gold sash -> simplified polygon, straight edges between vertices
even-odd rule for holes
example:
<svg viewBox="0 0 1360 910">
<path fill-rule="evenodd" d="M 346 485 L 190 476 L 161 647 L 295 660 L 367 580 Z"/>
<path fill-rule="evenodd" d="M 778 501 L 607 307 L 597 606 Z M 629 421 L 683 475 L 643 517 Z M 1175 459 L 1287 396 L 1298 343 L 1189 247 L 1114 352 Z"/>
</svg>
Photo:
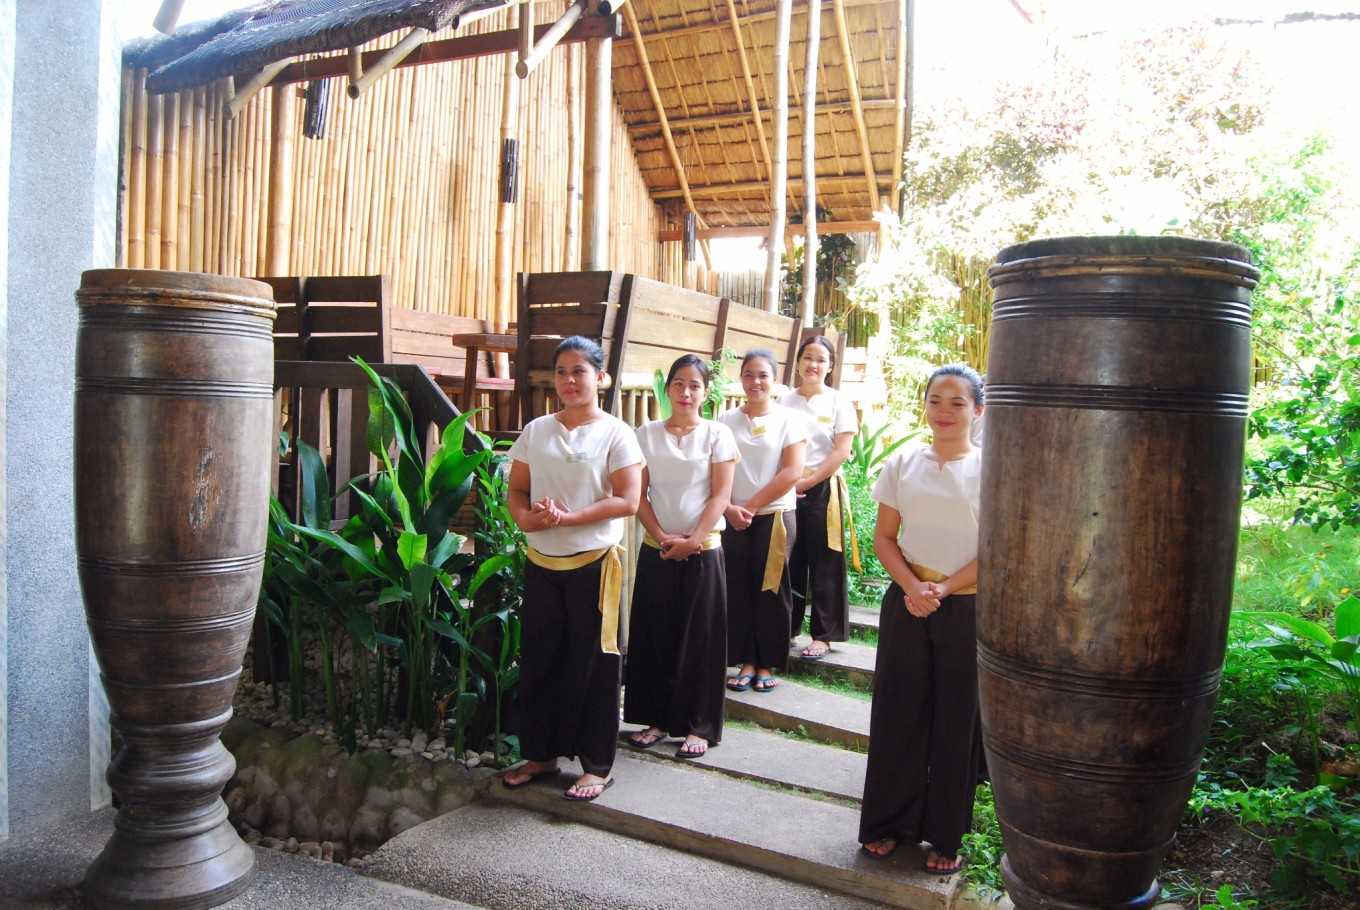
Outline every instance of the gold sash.
<svg viewBox="0 0 1360 910">
<path fill-rule="evenodd" d="M 701 550 L 707 551 L 721 548 L 721 533 L 715 530 L 706 535 L 701 545 Z M 644 532 L 643 544 L 659 550 L 661 545 L 648 533 Z"/>
<path fill-rule="evenodd" d="M 924 582 L 942 582 L 947 580 L 949 576 L 933 569 L 910 562 L 908 562 L 908 566 L 918 579 Z M 977 594 L 977 586 L 974 584 L 965 588 L 954 591 L 954 595 Z"/>
<path fill-rule="evenodd" d="M 787 556 L 787 531 L 783 519 L 783 511 L 772 512 L 773 520 L 761 591 L 778 592 Z"/>
<path fill-rule="evenodd" d="M 557 557 L 544 554 L 529 545 L 526 555 L 530 562 L 542 568 L 557 571 L 571 571 L 590 565 L 603 558 L 598 607 L 602 618 L 600 640 L 602 653 L 620 655 L 617 638 L 623 574 L 621 545 L 580 552 L 571 556 Z"/>
<path fill-rule="evenodd" d="M 843 552 L 842 510 L 844 510 L 845 522 L 848 526 L 851 549 L 851 565 L 856 572 L 863 572 L 861 563 L 853 513 L 850 503 L 848 487 L 842 473 L 839 469 L 830 480 L 828 507 L 827 540 L 829 549 L 839 552 Z"/>
</svg>

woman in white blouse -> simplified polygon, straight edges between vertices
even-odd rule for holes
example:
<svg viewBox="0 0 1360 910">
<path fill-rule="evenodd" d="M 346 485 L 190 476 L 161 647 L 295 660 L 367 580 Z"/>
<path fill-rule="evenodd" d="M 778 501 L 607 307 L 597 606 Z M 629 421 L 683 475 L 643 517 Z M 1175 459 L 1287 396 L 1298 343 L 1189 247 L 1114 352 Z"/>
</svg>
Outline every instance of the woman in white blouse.
<svg viewBox="0 0 1360 910">
<path fill-rule="evenodd" d="M 528 541 L 528 564 L 525 569 L 518 697 L 521 715 L 520 743 L 526 763 L 503 776 L 503 785 L 512 789 L 557 772 L 558 756 L 579 757 L 584 773 L 564 792 L 570 800 L 592 800 L 608 787 L 617 744 L 620 661 L 617 640 L 623 519 L 638 510 L 642 456 L 629 426 L 598 408 L 598 387 L 604 375 L 602 350 L 592 341 L 575 335 L 560 342 L 554 355 L 555 389 L 562 410 L 530 422 L 510 450 L 509 510 Z"/>
<path fill-rule="evenodd" d="M 880 505 L 874 542 L 876 554 L 894 581 L 883 598 L 870 727 L 870 747 L 859 835 L 863 850 L 874 858 L 888 857 L 901 843 L 930 842 L 926 871 L 949 874 L 963 866 L 958 847 L 970 824 L 978 770 L 979 740 L 975 609 L 981 452 L 969 442 L 970 425 L 983 413 L 983 385 L 977 373 L 964 365 L 940 366 L 927 383 L 925 409 L 933 443 L 901 451 L 888 458 L 872 491 Z"/>
<path fill-rule="evenodd" d="M 722 536 L 728 591 L 728 663 L 740 668 L 727 682 L 729 690 L 769 692 L 777 685 L 773 672 L 787 667 L 791 608 L 787 558 L 795 537 L 793 485 L 802 474 L 806 436 L 805 421 L 770 400 L 776 365 L 773 353 L 759 349 L 749 352 L 742 361 L 740 377 L 747 402 L 718 417 L 733 433 L 740 456 L 733 482 L 731 502 L 725 513 L 727 524 Z"/>
<path fill-rule="evenodd" d="M 852 439 L 859 426 L 852 402 L 827 384 L 834 364 L 834 347 L 825 336 L 814 336 L 801 344 L 796 362 L 799 387 L 781 400 L 781 404 L 806 418 L 808 438 L 803 475 L 795 485 L 797 534 L 790 564 L 792 595 L 791 633 L 796 637 L 801 631 L 805 611 L 810 611 L 811 643 L 801 651 L 803 658 L 819 660 L 827 655 L 832 641 L 845 641 L 848 636 L 848 597 L 843 528 L 851 522 L 848 492 L 839 468 L 850 456 Z"/>
<path fill-rule="evenodd" d="M 728 505 L 737 455 L 736 443 L 726 425 L 699 416 L 710 381 L 708 364 L 694 354 L 685 354 L 672 364 L 665 386 L 672 413 L 669 418 L 645 424 L 636 432 L 645 463 L 638 517 L 646 533 L 637 561 L 625 678 L 624 721 L 646 725 L 629 739 L 635 747 L 646 749 L 671 736 L 684 738 L 676 757 L 699 757 L 721 740 L 723 716 L 723 678 L 726 665 L 726 576 L 721 547 L 722 514 Z"/>
</svg>

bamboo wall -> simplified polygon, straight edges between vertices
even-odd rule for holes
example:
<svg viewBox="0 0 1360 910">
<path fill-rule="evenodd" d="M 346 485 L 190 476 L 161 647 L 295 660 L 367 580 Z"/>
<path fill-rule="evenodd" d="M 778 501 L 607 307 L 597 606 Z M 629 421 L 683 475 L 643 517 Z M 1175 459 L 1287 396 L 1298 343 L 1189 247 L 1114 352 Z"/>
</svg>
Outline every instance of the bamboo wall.
<svg viewBox="0 0 1360 910">
<path fill-rule="evenodd" d="M 287 91 L 287 110 L 294 122 L 291 229 L 288 233 L 288 272 L 299 276 L 390 273 L 399 307 L 490 319 L 495 301 L 494 249 L 500 161 L 499 132 L 504 80 L 511 54 L 394 70 L 356 101 L 345 96 L 345 79 L 332 80 L 324 139 L 303 138 L 301 85 L 262 91 L 233 121 L 225 118 L 221 107 L 231 93 L 227 81 L 173 95 L 147 96 L 144 71 L 124 70 L 119 262 L 126 267 L 178 269 L 248 276 L 266 274 L 270 239 L 271 91 Z M 520 175 L 514 246 L 515 271 L 552 271 L 578 268 L 567 262 L 568 176 L 568 77 L 581 88 L 583 52 L 571 74 L 567 48 L 556 49 L 520 87 Z M 661 244 L 655 238 L 665 224 L 642 179 L 622 116 L 615 108 L 612 144 L 611 267 L 677 284 L 709 290 L 714 284 L 701 263 L 683 263 L 680 243 Z M 463 28 L 460 35 L 507 28 L 504 13 Z M 368 47 L 394 44 L 391 37 Z"/>
</svg>

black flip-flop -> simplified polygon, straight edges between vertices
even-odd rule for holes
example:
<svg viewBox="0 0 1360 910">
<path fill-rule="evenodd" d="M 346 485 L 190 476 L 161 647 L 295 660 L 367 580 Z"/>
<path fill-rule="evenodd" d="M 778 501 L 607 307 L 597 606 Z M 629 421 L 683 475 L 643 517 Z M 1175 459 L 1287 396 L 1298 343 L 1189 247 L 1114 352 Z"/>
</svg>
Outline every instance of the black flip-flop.
<svg viewBox="0 0 1360 910">
<path fill-rule="evenodd" d="M 631 734 L 626 738 L 630 745 L 639 750 L 647 750 L 667 739 L 666 733 L 662 732 L 648 742 L 644 743 L 638 741 L 634 737 L 645 734 L 643 730 L 637 733 Z"/>
<path fill-rule="evenodd" d="M 592 796 L 574 796 L 570 794 L 570 788 L 562 794 L 563 798 L 570 801 L 581 801 L 586 802 L 595 800 L 611 787 L 614 782 L 614 778 L 609 778 L 604 782 L 602 786 L 594 784 L 584 785 L 591 787 L 600 786 L 599 792 Z M 572 787 L 578 786 L 573 783 Z"/>
<path fill-rule="evenodd" d="M 901 842 L 894 840 L 893 847 L 886 852 L 882 853 L 876 853 L 868 849 L 867 844 L 861 844 L 860 849 L 861 853 L 874 860 L 880 861 L 885 860 L 892 856 L 899 847 Z"/>
<path fill-rule="evenodd" d="M 832 650 L 829 647 L 820 654 L 814 655 L 807 654 L 805 649 L 800 650 L 799 655 L 803 660 L 810 661 L 820 661 L 828 657 Z"/>
<path fill-rule="evenodd" d="M 735 677 L 729 678 L 726 684 L 727 689 L 738 692 L 748 691 L 751 687 L 752 682 L 755 678 L 754 674 L 740 674 Z"/>
<path fill-rule="evenodd" d="M 510 783 L 507 779 L 507 775 L 515 773 L 515 769 L 511 769 L 501 776 L 501 780 L 502 786 L 506 789 L 518 789 L 529 785 L 541 778 L 558 774 L 560 770 L 556 767 L 539 771 L 532 774 L 526 779 L 517 783 Z"/>
<path fill-rule="evenodd" d="M 702 752 L 697 752 L 687 751 L 684 742 L 675 752 L 675 757 L 681 759 L 697 759 L 705 756 L 709 749 L 713 748 L 716 744 L 708 744 Z"/>
</svg>

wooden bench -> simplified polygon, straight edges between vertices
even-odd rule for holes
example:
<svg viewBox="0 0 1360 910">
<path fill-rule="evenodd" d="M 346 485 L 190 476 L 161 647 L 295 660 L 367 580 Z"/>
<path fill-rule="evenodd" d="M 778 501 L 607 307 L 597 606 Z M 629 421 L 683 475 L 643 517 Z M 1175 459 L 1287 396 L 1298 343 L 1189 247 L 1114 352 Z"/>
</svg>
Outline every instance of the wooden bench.
<svg viewBox="0 0 1360 910">
<path fill-rule="evenodd" d="M 275 300 L 281 304 L 275 330 L 276 359 L 342 362 L 358 355 L 370 363 L 420 365 L 464 411 L 477 404 L 474 396 L 513 391 L 513 378 L 492 376 L 488 345 L 481 345 L 469 359 L 466 347 L 454 345 L 453 337 L 484 334 L 487 328 L 481 319 L 413 311 L 391 306 L 390 279 L 386 275 L 262 278 L 275 288 Z M 469 395 L 466 388 L 469 373 L 475 378 Z"/>
</svg>

